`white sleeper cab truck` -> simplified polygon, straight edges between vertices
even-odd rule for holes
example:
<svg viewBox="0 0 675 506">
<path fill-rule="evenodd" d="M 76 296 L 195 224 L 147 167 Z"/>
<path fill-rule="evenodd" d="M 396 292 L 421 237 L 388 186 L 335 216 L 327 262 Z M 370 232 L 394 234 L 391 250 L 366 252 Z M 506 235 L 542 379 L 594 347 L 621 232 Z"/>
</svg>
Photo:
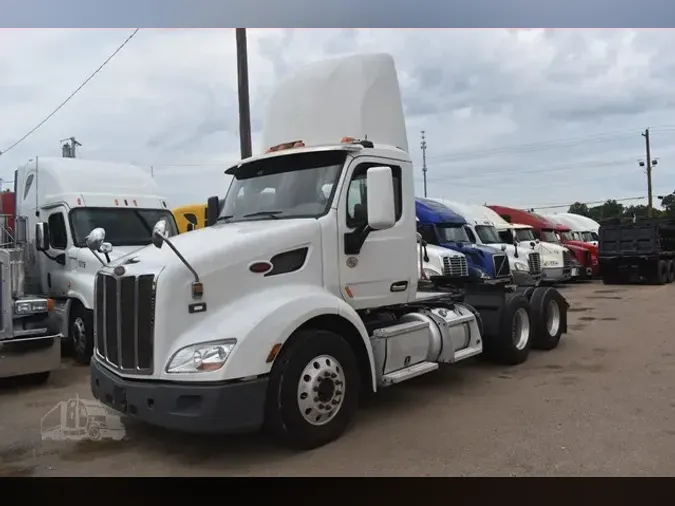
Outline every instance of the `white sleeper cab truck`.
<svg viewBox="0 0 675 506">
<path fill-rule="evenodd" d="M 564 247 L 556 244 L 546 242 L 542 242 L 534 236 L 533 227 L 521 224 L 513 224 L 508 222 L 492 209 L 486 206 L 480 206 L 484 216 L 492 222 L 496 228 L 500 236 L 504 242 L 510 241 L 516 246 L 524 249 L 531 248 L 538 253 L 541 264 L 541 282 L 548 284 L 564 282 L 570 279 L 569 273 L 565 273 L 563 268 L 564 264 L 564 252 L 568 250 Z"/>
<path fill-rule="evenodd" d="M 28 251 L 26 223 L 26 219 L 17 219 L 12 226 L 12 234 L 4 233 L 5 242 L 0 247 L 0 378 L 21 377 L 35 383 L 44 383 L 52 371 L 60 368 L 61 358 L 61 339 L 53 313 L 53 301 L 39 295 L 38 287 L 29 283 L 30 276 L 27 276 L 25 259 Z M 3 230 L 7 232 L 4 226 L 9 221 L 7 216 L 2 216 Z M 44 240 L 39 227 L 37 241 Z"/>
<path fill-rule="evenodd" d="M 418 290 L 422 260 L 418 255 L 412 162 L 408 154 L 401 99 L 393 60 L 388 54 L 349 57 L 311 65 L 277 89 L 270 102 L 263 139 L 268 152 L 241 161 L 226 171 L 232 178 L 221 210 L 216 196 L 208 199 L 208 227 L 167 239 L 163 220 L 155 226 L 154 244 L 102 268 L 96 278 L 96 348 L 91 364 L 91 388 L 95 397 L 117 411 L 157 425 L 185 431 L 222 432 L 255 431 L 265 427 L 299 448 L 317 447 L 340 436 L 354 417 L 361 395 L 437 370 L 442 365 L 458 362 L 490 349 L 489 357 L 504 363 L 518 363 L 528 356 L 532 326 L 526 296 L 510 293 L 497 315 L 500 333 L 483 336 L 477 311 L 462 301 L 462 291 Z M 101 246 L 102 230 L 91 231 L 89 243 L 94 251 Z"/>
<path fill-rule="evenodd" d="M 491 246 L 504 252 L 507 256 L 515 284 L 521 286 L 536 286 L 541 278 L 541 260 L 538 252 L 534 251 L 534 247 L 520 248 L 512 243 L 504 243 L 499 235 L 494 223 L 485 213 L 482 206 L 472 205 L 441 199 L 433 199 L 463 217 L 466 221 L 465 229 L 472 243 L 482 245 Z"/>
<path fill-rule="evenodd" d="M 54 299 L 56 313 L 61 323 L 60 330 L 78 362 L 85 364 L 89 362 L 93 349 L 93 334 L 94 282 L 96 273 L 102 265 L 151 243 L 153 226 L 161 219 L 165 220 L 168 234 L 176 233 L 175 221 L 168 205 L 150 174 L 141 168 L 131 165 L 70 158 L 49 158 L 37 157 L 15 170 L 15 188 L 16 216 L 28 220 L 28 230 L 31 235 L 39 223 L 48 241 L 42 243 L 29 236 L 29 243 L 33 246 L 28 253 L 27 267 L 40 293 Z M 84 240 L 91 228 L 102 227 L 106 232 L 105 242 L 98 252 L 89 251 Z"/>
</svg>

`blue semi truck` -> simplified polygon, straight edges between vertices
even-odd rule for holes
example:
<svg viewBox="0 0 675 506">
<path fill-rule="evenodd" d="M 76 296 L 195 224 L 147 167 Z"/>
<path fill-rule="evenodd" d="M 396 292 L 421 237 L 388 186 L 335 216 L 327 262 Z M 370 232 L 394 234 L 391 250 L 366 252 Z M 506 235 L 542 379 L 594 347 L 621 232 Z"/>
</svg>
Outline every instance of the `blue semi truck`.
<svg viewBox="0 0 675 506">
<path fill-rule="evenodd" d="M 489 246 L 473 244 L 466 233 L 464 226 L 467 222 L 463 217 L 455 213 L 440 203 L 425 198 L 416 198 L 417 231 L 428 244 L 436 245 L 456 251 L 466 255 L 470 276 L 485 279 L 512 280 L 512 275 L 507 255 L 498 249 Z"/>
</svg>

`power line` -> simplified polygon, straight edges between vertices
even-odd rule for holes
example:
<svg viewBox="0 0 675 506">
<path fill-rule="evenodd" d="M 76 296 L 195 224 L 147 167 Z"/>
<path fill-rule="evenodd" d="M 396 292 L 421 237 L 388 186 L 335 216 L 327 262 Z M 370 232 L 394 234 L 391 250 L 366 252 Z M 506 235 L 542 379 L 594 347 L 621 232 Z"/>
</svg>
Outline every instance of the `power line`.
<svg viewBox="0 0 675 506">
<path fill-rule="evenodd" d="M 5 154 L 23 141 L 42 126 L 64 106 L 94 77 L 124 48 L 137 33 L 141 28 L 136 28 L 112 54 L 84 81 L 57 107 L 37 125 L 22 137 L 3 151 L 0 151 L 0 155 Z"/>
<path fill-rule="evenodd" d="M 582 202 L 564 203 L 563 204 L 549 205 L 526 206 L 523 208 L 532 209 L 548 209 L 568 207 L 576 203 L 587 204 L 605 204 L 608 200 L 612 200 L 617 202 L 637 200 L 643 200 L 647 198 L 644 196 L 637 196 L 635 197 L 629 197 L 615 198 L 602 200 Z"/>
<path fill-rule="evenodd" d="M 505 145 L 487 149 L 478 148 L 460 151 L 428 157 L 429 160 L 451 162 L 464 160 L 468 158 L 484 158 L 492 156 L 511 154 L 522 154 L 559 149 L 563 149 L 575 147 L 585 144 L 592 143 L 615 140 L 622 137 L 631 137 L 635 135 L 636 131 L 632 129 L 621 131 L 599 133 L 582 137 L 574 137 L 548 141 L 542 141 L 520 144 Z M 663 125 L 659 127 L 651 129 L 653 134 L 656 133 L 661 134 L 675 131 L 675 125 Z"/>
</svg>

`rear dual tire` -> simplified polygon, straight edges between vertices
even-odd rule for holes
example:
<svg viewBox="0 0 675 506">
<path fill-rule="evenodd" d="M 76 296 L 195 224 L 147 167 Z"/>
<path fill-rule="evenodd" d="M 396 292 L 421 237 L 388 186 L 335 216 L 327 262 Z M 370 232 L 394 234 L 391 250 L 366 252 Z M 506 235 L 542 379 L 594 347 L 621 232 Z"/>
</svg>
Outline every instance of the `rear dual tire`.
<svg viewBox="0 0 675 506">
<path fill-rule="evenodd" d="M 551 350 L 557 348 L 559 342 L 566 327 L 566 323 L 568 303 L 559 291 L 553 288 L 541 288 L 533 291 L 530 301 L 530 313 L 533 324 L 532 348 L 539 350 Z"/>
<path fill-rule="evenodd" d="M 499 334 L 495 336 L 483 336 L 484 350 L 485 357 L 493 362 L 505 365 L 517 365 L 527 361 L 531 346 L 532 328 L 530 316 L 530 305 L 526 296 L 521 293 L 515 292 L 506 296 L 499 326 Z"/>
</svg>

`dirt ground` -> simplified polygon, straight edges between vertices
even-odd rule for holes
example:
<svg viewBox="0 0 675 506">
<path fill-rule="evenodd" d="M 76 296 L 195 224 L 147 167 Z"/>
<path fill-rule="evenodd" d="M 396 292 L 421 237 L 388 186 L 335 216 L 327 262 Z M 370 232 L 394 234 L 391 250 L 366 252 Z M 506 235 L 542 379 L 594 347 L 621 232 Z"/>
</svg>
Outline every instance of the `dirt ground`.
<svg viewBox="0 0 675 506">
<path fill-rule="evenodd" d="M 532 353 L 527 363 L 513 368 L 491 366 L 474 360 L 386 390 L 360 411 L 357 420 L 343 438 L 323 448 L 303 453 L 290 451 L 261 436 L 209 437 L 179 435 L 125 420 L 126 440 L 51 441 L 41 438 L 41 420 L 57 403 L 78 397 L 90 399 L 87 368 L 65 362 L 45 386 L 29 388 L 8 381 L 0 385 L 0 476 L 447 476 L 627 476 L 673 476 L 675 469 L 675 340 L 673 333 L 675 285 L 606 287 L 596 282 L 561 289 L 572 305 L 569 330 L 557 351 Z"/>
</svg>

